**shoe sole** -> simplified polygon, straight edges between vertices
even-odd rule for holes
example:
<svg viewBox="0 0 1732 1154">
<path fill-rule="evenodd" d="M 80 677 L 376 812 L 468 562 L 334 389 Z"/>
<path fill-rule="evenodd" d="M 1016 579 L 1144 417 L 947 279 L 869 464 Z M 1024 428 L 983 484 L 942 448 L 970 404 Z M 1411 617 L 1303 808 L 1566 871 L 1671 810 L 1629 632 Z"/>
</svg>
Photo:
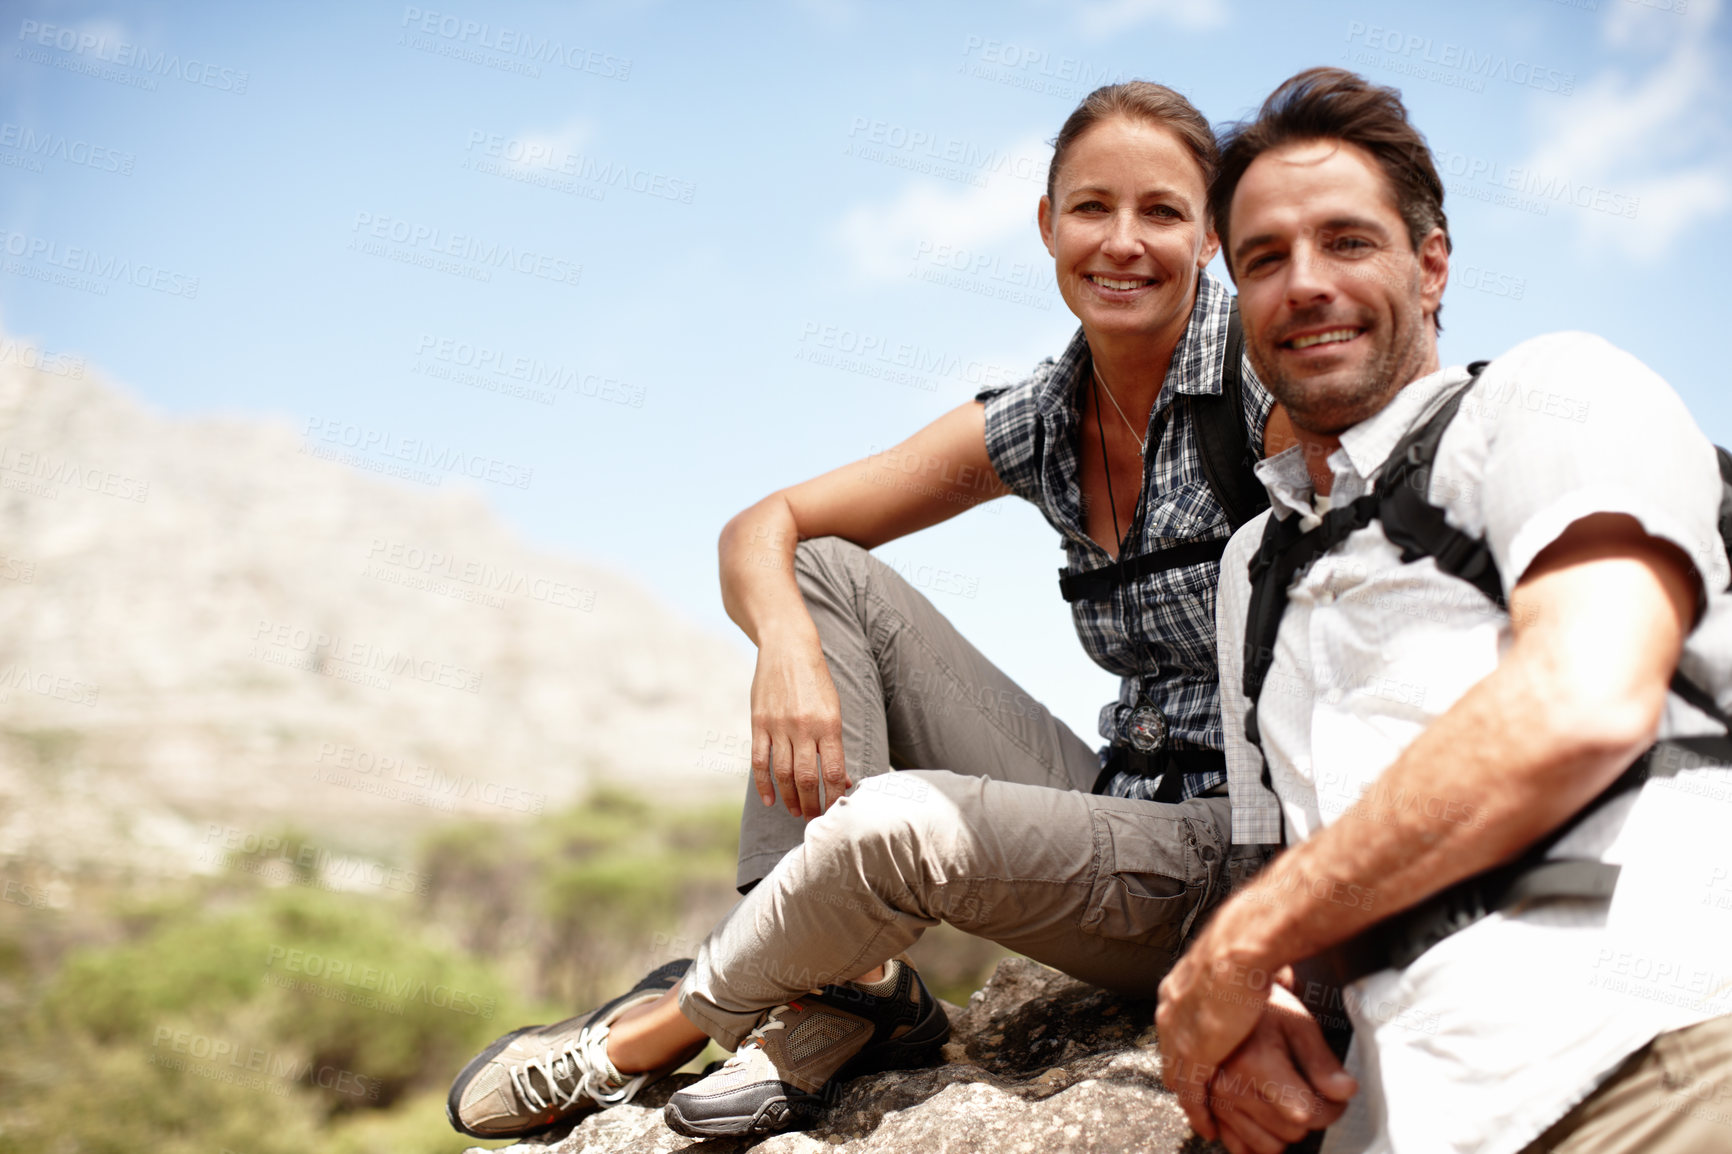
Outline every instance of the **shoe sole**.
<svg viewBox="0 0 1732 1154">
<path fill-rule="evenodd" d="M 541 1132 L 559 1124 L 565 1118 L 557 1118 L 550 1122 L 538 1122 L 526 1128 L 484 1132 L 468 1128 L 458 1118 L 458 1103 L 476 1073 L 519 1036 L 530 1031 L 545 1028 L 539 1024 L 518 1029 L 499 1038 L 462 1068 L 447 1096 L 446 1111 L 448 1122 L 457 1132 L 473 1137 L 496 1140 L 527 1136 Z M 655 969 L 629 991 L 592 1012 L 597 1015 L 629 997 L 652 988 L 669 989 L 683 977 L 691 965 L 691 959 L 678 959 Z"/>
<path fill-rule="evenodd" d="M 761 1104 L 752 1115 L 736 1115 L 690 1120 L 681 1115 L 676 1097 L 664 1106 L 664 1121 L 675 1133 L 694 1138 L 751 1136 L 811 1128 L 822 1118 L 827 1107 L 837 1099 L 844 1084 L 853 1078 L 892 1069 L 912 1069 L 936 1064 L 951 1033 L 949 1018 L 938 1001 L 926 992 L 927 1011 L 908 1033 L 897 1039 L 866 1049 L 838 1070 L 820 1094 L 792 1096 L 784 1093 Z M 793 1090 L 784 1083 L 783 1090 Z"/>
<path fill-rule="evenodd" d="M 835 1095 L 828 1093 L 824 1095 L 812 1095 L 809 1100 L 779 1096 L 761 1103 L 753 1114 L 706 1118 L 696 1121 L 687 1120 L 680 1112 L 677 1103 L 672 1100 L 664 1107 L 663 1116 L 669 1128 L 685 1137 L 702 1138 L 754 1136 L 811 1128 L 822 1117 L 825 1107 Z"/>
</svg>

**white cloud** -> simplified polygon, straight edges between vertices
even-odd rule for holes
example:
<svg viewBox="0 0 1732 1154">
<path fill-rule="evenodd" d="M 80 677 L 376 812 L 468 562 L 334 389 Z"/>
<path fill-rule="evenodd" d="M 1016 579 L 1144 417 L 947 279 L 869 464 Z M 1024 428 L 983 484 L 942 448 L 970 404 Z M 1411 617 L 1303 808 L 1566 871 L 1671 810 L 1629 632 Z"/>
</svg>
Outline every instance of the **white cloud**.
<svg viewBox="0 0 1732 1154">
<path fill-rule="evenodd" d="M 594 122 L 578 116 L 559 128 L 549 130 L 535 129 L 522 130 L 511 137 L 502 160 L 519 168 L 556 167 L 568 157 L 581 155 L 584 146 L 594 134 Z"/>
<path fill-rule="evenodd" d="M 1101 39 L 1151 21 L 1164 21 L 1176 27 L 1191 30 L 1204 30 L 1220 27 L 1228 21 L 1225 0 L 1090 0 L 1077 8 L 1081 34 L 1090 39 Z"/>
<path fill-rule="evenodd" d="M 1043 191 L 1049 147 L 1036 136 L 1004 149 L 980 151 L 961 150 L 961 162 L 944 161 L 945 153 L 929 158 L 911 150 L 905 155 L 887 147 L 875 153 L 983 179 L 982 185 L 960 184 L 953 187 L 925 176 L 911 183 L 887 203 L 855 205 L 846 211 L 835 232 L 856 273 L 872 280 L 893 280 L 907 277 L 912 256 L 922 243 L 980 250 L 1035 231 L 1037 204 Z"/>
<path fill-rule="evenodd" d="M 1624 62 L 1599 72 L 1559 106 L 1540 105 L 1539 144 L 1526 164 L 1540 174 L 1640 201 L 1633 219 L 1583 210 L 1578 217 L 1584 236 L 1593 244 L 1613 246 L 1639 261 L 1657 261 L 1696 224 L 1724 213 L 1732 204 L 1732 165 L 1726 160 L 1732 126 L 1724 64 L 1712 33 L 1720 8 L 1719 0 L 1698 0 L 1682 13 L 1614 0 L 1609 6 L 1601 27 L 1602 40 Z"/>
</svg>

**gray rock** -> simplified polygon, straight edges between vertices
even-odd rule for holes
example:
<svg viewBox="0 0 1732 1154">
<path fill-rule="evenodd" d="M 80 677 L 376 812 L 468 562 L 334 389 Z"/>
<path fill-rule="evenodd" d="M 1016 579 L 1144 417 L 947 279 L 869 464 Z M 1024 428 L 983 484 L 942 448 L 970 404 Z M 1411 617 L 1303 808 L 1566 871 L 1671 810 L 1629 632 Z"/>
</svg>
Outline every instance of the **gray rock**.
<svg viewBox="0 0 1732 1154">
<path fill-rule="evenodd" d="M 852 1080 L 817 1129 L 754 1140 L 693 1141 L 665 1127 L 660 1110 L 669 1095 L 695 1078 L 683 1074 L 652 1088 L 637 1102 L 588 1115 L 578 1125 L 509 1147 L 510 1154 L 662 1154 L 685 1150 L 713 1154 L 754 1150 L 769 1154 L 815 1154 L 819 1151 L 969 1154 L 1064 1151 L 1207 1154 L 1222 1148 L 1194 1136 L 1172 1094 L 1161 1086 L 1150 1002 L 1112 995 L 1025 959 L 1012 957 L 1001 962 L 988 985 L 973 996 L 965 1010 L 948 1006 L 954 1030 L 941 1067 L 891 1072 Z"/>
</svg>

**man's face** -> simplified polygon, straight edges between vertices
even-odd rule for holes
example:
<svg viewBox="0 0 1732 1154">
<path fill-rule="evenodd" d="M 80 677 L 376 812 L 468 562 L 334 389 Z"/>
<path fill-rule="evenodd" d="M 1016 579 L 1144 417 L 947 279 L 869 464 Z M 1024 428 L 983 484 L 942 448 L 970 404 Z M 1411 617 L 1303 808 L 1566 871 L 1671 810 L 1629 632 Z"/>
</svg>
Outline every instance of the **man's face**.
<svg viewBox="0 0 1732 1154">
<path fill-rule="evenodd" d="M 1388 181 L 1372 156 L 1357 146 L 1334 139 L 1283 145 L 1260 155 L 1241 178 L 1230 205 L 1231 266 L 1235 272 L 1249 352 L 1258 375 L 1303 431 L 1332 436 L 1380 411 L 1401 387 L 1437 368 L 1436 336 L 1431 320 L 1447 281 L 1447 246 L 1441 229 L 1435 229 L 1414 252 Z"/>
</svg>

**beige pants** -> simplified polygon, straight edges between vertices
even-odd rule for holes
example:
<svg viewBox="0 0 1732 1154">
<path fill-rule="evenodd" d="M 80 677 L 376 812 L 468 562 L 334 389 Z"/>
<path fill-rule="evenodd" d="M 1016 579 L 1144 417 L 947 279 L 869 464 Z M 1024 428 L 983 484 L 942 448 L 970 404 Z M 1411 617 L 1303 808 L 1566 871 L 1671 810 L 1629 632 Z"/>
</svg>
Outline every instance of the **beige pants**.
<svg viewBox="0 0 1732 1154">
<path fill-rule="evenodd" d="M 1702 1154 L 1732 1150 L 1732 1015 L 1662 1034 L 1632 1055 L 1609 1079 L 1522 1152 L 1526 1154 Z"/>
<path fill-rule="evenodd" d="M 980 653 L 921 593 L 870 553 L 837 537 L 800 542 L 795 555 L 796 580 L 816 627 L 840 701 L 846 766 L 855 783 L 894 769 L 935 768 L 1023 784 L 1090 791 L 1100 768 L 1095 751 Z M 737 885 L 744 890 L 767 874 L 785 853 L 801 843 L 807 823 L 780 806 L 764 808 L 748 779 L 742 820 Z"/>
<path fill-rule="evenodd" d="M 908 948 L 926 928 L 944 921 L 1096 985 L 1151 997 L 1201 914 L 1222 897 L 1228 885 L 1229 807 L 1226 797 L 1197 798 L 1176 805 L 1117 799 L 939 771 L 914 770 L 871 777 L 809 826 L 803 839 L 703 942 L 680 994 L 684 1014 L 730 1049 L 755 1026 L 763 1011 L 822 985 L 856 976 Z"/>
</svg>

